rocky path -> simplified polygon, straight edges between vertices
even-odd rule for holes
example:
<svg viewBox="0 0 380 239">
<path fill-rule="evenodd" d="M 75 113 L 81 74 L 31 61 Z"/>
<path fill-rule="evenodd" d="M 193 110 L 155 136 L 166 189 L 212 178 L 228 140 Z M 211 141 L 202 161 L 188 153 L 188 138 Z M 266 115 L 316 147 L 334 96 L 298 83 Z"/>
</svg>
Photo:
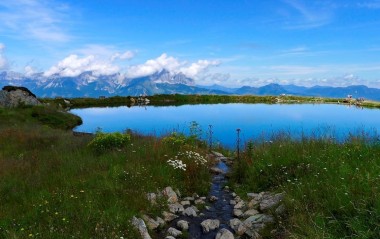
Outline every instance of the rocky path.
<svg viewBox="0 0 380 239">
<path fill-rule="evenodd" d="M 285 211 L 282 201 L 284 194 L 272 194 L 267 192 L 247 194 L 249 201 L 244 201 L 227 187 L 224 187 L 227 181 L 225 173 L 229 170 L 228 163 L 232 160 L 214 151 L 213 155 L 217 162 L 216 167 L 209 169 L 213 176 L 211 189 L 208 196 L 201 197 L 197 195 L 193 195 L 185 197 L 179 197 L 180 193 L 175 191 L 170 187 L 165 188 L 162 192 L 162 196 L 166 197 L 168 201 L 168 211 L 162 212 L 162 218 L 158 216 L 155 220 L 144 214 L 142 219 L 134 218 L 133 223 L 140 232 L 143 239 L 151 239 L 147 228 L 155 234 L 154 238 L 160 238 L 171 239 L 178 238 L 201 239 L 220 239 L 243 238 L 261 238 L 260 233 L 268 234 L 268 229 L 274 237 L 277 231 L 272 229 L 277 221 Z M 153 203 L 161 194 L 149 193 L 148 198 Z"/>
</svg>

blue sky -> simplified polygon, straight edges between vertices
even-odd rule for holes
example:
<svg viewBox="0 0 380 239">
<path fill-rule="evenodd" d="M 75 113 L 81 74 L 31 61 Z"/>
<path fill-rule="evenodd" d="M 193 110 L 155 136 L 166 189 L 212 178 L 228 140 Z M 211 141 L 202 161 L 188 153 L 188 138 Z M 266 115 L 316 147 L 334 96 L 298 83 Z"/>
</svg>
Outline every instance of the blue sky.
<svg viewBox="0 0 380 239">
<path fill-rule="evenodd" d="M 256 86 L 274 82 L 283 84 L 314 85 L 331 85 L 335 86 L 361 84 L 380 88 L 380 0 L 218 0 L 98 0 L 84 1 L 62 0 L 14 0 L 0 2 L 0 70 L 10 70 L 30 74 L 43 71 L 45 75 L 59 74 L 69 76 L 75 76 L 86 70 L 91 70 L 100 74 L 112 74 L 119 72 L 128 77 L 138 77 L 166 69 L 174 73 L 181 72 L 195 79 L 198 84 L 219 84 L 229 86 L 251 85 Z"/>
</svg>

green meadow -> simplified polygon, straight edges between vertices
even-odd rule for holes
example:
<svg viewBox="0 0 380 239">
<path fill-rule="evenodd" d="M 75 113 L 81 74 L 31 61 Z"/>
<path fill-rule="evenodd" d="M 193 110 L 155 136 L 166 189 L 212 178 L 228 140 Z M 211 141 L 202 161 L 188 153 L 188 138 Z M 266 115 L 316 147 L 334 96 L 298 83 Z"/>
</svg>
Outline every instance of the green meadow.
<svg viewBox="0 0 380 239">
<path fill-rule="evenodd" d="M 179 189 L 183 195 L 199 194 L 207 196 L 211 178 L 207 168 L 212 162 L 201 164 L 188 152 L 196 152 L 207 160 L 208 144 L 199 140 L 199 133 L 196 122 L 190 125 L 191 136 L 175 133 L 161 137 L 141 135 L 137 132 L 82 134 L 74 134 L 71 129 L 82 122 L 80 118 L 52 106 L 59 102 L 50 100 L 50 106 L 24 107 L 13 109 L 0 109 L 0 238 L 139 238 L 137 231 L 133 229 L 130 219 L 145 213 L 155 216 L 164 209 L 164 204 L 151 205 L 145 195 L 168 186 Z M 286 214 L 278 219 L 283 238 L 380 238 L 380 140 L 372 134 L 353 135 L 344 142 L 337 142 L 332 138 L 304 138 L 295 140 L 285 133 L 278 133 L 270 141 L 260 140 L 247 142 L 233 165 L 229 184 L 243 199 L 247 192 L 285 192 Z M 172 162 L 179 158 L 186 163 L 186 168 Z M 236 155 L 236 153 L 223 149 L 217 149 L 227 155 Z"/>
</svg>

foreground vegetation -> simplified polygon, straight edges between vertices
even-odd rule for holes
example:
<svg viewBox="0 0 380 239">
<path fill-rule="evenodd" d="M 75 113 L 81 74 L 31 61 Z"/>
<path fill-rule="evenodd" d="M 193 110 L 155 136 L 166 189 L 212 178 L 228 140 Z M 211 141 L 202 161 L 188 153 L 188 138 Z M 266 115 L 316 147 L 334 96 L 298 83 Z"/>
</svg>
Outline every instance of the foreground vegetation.
<svg viewBox="0 0 380 239">
<path fill-rule="evenodd" d="M 239 163 L 235 164 L 231 182 L 239 193 L 244 196 L 246 192 L 274 191 L 286 193 L 286 201 L 287 215 L 282 220 L 283 234 L 290 238 L 380 238 L 380 143 L 378 137 L 370 137 L 364 134 L 358 137 L 354 135 L 344 143 L 338 143 L 331 139 L 306 138 L 296 141 L 291 139 L 289 135 L 283 134 L 274 137 L 269 141 L 260 140 L 248 143 Z"/>
<path fill-rule="evenodd" d="M 380 108 L 380 103 L 372 101 L 365 101 L 357 104 L 354 99 L 347 101 L 346 99 L 313 97 L 289 96 L 265 96 L 245 95 L 241 96 L 235 95 L 186 95 L 175 94 L 171 95 L 159 95 L 149 96 L 144 98 L 148 99 L 151 105 L 157 106 L 166 105 L 202 104 L 234 103 L 262 103 L 269 104 L 280 103 L 284 104 L 305 103 L 334 103 L 339 104 L 341 103 L 360 106 L 361 107 L 376 108 Z M 129 96 L 127 97 L 113 96 L 115 97 L 101 98 L 73 98 L 66 100 L 62 98 L 50 99 L 41 99 L 42 102 L 56 105 L 60 105 L 64 108 L 103 107 L 108 106 L 120 106 L 124 105 L 131 106 L 139 104 L 137 96 L 134 98 Z"/>
<path fill-rule="evenodd" d="M 204 195 L 208 193 L 210 178 L 206 165 L 200 165 L 189 151 L 207 155 L 207 146 L 198 140 L 201 135 L 198 125 L 194 122 L 190 125 L 190 136 L 174 133 L 161 138 L 144 136 L 131 132 L 108 134 L 100 132 L 94 135 L 85 134 L 76 136 L 69 130 L 81 122 L 79 117 L 49 107 L 39 106 L 0 110 L 0 238 L 140 238 L 129 222 L 132 216 L 144 213 L 153 214 L 161 211 L 161 205 L 151 206 L 146 197 L 146 192 L 154 192 L 167 186 L 180 189 L 182 193 L 189 195 L 195 192 Z M 259 140 L 247 143 L 239 158 L 235 163 L 230 181 L 231 187 L 243 197 L 248 192 L 270 191 L 275 192 L 286 192 L 286 215 L 280 219 L 284 238 L 380 238 L 380 143 L 377 135 L 363 135 L 353 136 L 340 144 L 331 138 L 303 138 L 296 141 L 287 134 L 280 134 L 269 140 Z"/>
<path fill-rule="evenodd" d="M 200 166 L 186 160 L 186 154 L 179 155 L 188 164 L 185 170 L 176 168 L 168 162 L 180 152 L 195 151 L 205 156 L 206 148 L 192 137 L 186 137 L 182 135 L 172 135 L 162 138 L 141 136 L 132 132 L 120 134 L 103 134 L 74 136 L 72 132 L 64 129 L 71 128 L 79 122 L 77 117 L 45 107 L 30 107 L 19 109 L 0 109 L 0 238 L 139 238 L 130 223 L 131 216 L 143 213 L 158 211 L 159 205 L 152 207 L 146 197 L 146 192 L 154 192 L 167 186 L 180 189 L 184 193 L 193 193 L 206 194 L 209 189 L 210 177 L 206 166 Z"/>
</svg>

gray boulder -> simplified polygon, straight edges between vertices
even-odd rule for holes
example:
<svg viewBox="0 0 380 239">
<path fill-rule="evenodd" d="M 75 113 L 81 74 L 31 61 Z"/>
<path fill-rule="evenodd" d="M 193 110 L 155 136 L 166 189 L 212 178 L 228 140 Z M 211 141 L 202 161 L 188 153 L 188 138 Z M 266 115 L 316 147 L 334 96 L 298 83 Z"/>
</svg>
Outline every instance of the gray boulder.
<svg viewBox="0 0 380 239">
<path fill-rule="evenodd" d="M 220 221 L 216 219 L 208 219 L 201 222 L 201 225 L 204 233 L 208 233 L 208 232 L 216 229 L 219 228 L 220 224 Z"/>
<path fill-rule="evenodd" d="M 260 209 L 261 211 L 265 211 L 273 208 L 279 204 L 283 199 L 285 195 L 284 193 L 277 193 L 279 194 L 271 195 L 267 196 L 262 199 L 260 203 Z"/>
<path fill-rule="evenodd" d="M 187 231 L 189 228 L 189 223 L 187 221 L 183 220 L 179 220 L 177 223 L 177 227 L 181 229 L 183 231 Z"/>
<path fill-rule="evenodd" d="M 178 237 L 178 236 L 182 235 L 182 232 L 172 227 L 171 227 L 167 230 L 167 234 L 174 237 Z"/>
<path fill-rule="evenodd" d="M 229 223 L 230 227 L 235 231 L 236 235 L 240 236 L 244 234 L 247 230 L 248 229 L 244 224 L 243 222 L 236 218 L 235 219 L 231 219 Z"/>
<path fill-rule="evenodd" d="M 197 217 L 197 212 L 193 206 L 186 208 L 183 212 L 182 214 L 185 216 L 188 216 Z"/>
<path fill-rule="evenodd" d="M 177 202 L 178 203 L 173 203 L 168 205 L 169 209 L 170 212 L 173 213 L 180 213 L 184 211 L 184 208 L 182 204 L 181 206 L 181 204 Z"/>
<path fill-rule="evenodd" d="M 30 106 L 43 105 L 38 100 L 35 95 L 26 88 L 22 87 L 5 86 L 0 92 L 0 107 L 11 108 L 17 107 L 21 105 L 32 105 Z"/>
<path fill-rule="evenodd" d="M 148 230 L 143 220 L 139 218 L 133 217 L 132 220 L 132 225 L 136 228 L 137 228 L 140 234 L 143 239 L 152 239 L 148 232 Z"/>
<path fill-rule="evenodd" d="M 254 209 L 250 209 L 250 210 L 245 211 L 243 215 L 243 217 L 249 217 L 260 213 L 258 211 Z"/>
<path fill-rule="evenodd" d="M 163 213 L 162 211 L 162 215 L 165 222 L 169 222 L 173 220 L 178 217 L 178 216 L 172 213 L 164 211 Z"/>
<path fill-rule="evenodd" d="M 164 196 L 165 196 L 169 199 L 166 200 L 170 203 L 174 203 L 178 202 L 178 197 L 177 195 L 171 187 L 166 187 L 162 192 Z"/>
<path fill-rule="evenodd" d="M 145 222 L 147 226 L 150 230 L 153 230 L 159 227 L 160 225 L 159 223 L 150 217 L 146 215 L 143 215 L 142 217 Z"/>
<path fill-rule="evenodd" d="M 224 228 L 223 228 L 220 230 L 219 231 L 216 236 L 215 239 L 234 239 L 234 235 L 228 230 Z"/>
</svg>

